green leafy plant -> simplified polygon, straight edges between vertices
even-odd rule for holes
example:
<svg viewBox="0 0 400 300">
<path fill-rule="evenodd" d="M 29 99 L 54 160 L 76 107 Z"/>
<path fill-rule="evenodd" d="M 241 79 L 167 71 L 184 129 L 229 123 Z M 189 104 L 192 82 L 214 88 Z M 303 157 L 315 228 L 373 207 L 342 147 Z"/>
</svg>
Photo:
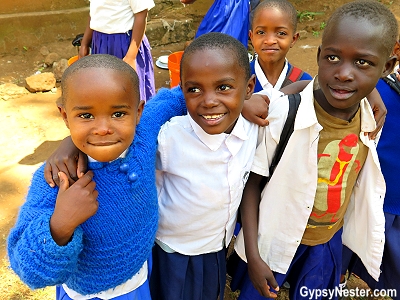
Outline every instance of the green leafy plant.
<svg viewBox="0 0 400 300">
<path fill-rule="evenodd" d="M 319 15 L 323 15 L 325 13 L 321 12 L 314 12 L 306 11 L 302 11 L 297 13 L 297 16 L 299 20 L 299 22 L 301 22 L 305 20 L 313 20 L 315 16 Z"/>
</svg>

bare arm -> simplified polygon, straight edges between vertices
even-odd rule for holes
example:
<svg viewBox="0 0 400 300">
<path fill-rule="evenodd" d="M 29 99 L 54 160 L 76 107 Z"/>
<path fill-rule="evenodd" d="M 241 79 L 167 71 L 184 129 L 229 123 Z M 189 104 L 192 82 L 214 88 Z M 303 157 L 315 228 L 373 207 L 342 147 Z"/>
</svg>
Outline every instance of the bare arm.
<svg viewBox="0 0 400 300">
<path fill-rule="evenodd" d="M 279 289 L 278 285 L 268 265 L 264 262 L 260 256 L 258 248 L 258 231 L 259 209 L 259 204 L 261 200 L 261 195 L 263 176 L 251 172 L 247 183 L 244 190 L 241 206 L 241 214 L 243 226 L 243 230 L 245 245 L 245 250 L 248 263 L 248 268 L 249 276 L 254 286 L 261 295 L 268 298 L 276 298 L 277 296 L 274 292 L 270 291 L 270 286 L 278 291 Z"/>
<path fill-rule="evenodd" d="M 134 14 L 134 23 L 132 28 L 132 32 L 131 41 L 129 48 L 123 60 L 130 65 L 136 70 L 136 57 L 141 43 L 144 35 L 146 26 L 148 10 L 145 10 L 138 13 Z"/>
<path fill-rule="evenodd" d="M 71 185 L 80 178 L 81 178 L 86 171 L 87 167 L 87 156 L 76 148 L 72 141 L 71 137 L 68 137 L 63 140 L 58 148 L 52 154 L 47 160 L 44 170 L 45 179 L 48 184 L 52 187 L 56 185 L 60 185 L 58 173 L 63 172 L 67 177 Z"/>
<path fill-rule="evenodd" d="M 372 108 L 377 126 L 375 130 L 369 133 L 367 133 L 370 139 L 375 139 L 377 134 L 382 128 L 384 124 L 386 118 L 387 110 L 385 105 L 378 91 L 377 91 L 375 87 L 374 90 L 367 96 L 367 100 L 368 100 Z"/>
<path fill-rule="evenodd" d="M 92 40 L 93 31 L 90 27 L 90 19 L 91 21 L 90 15 L 88 18 L 87 25 L 85 30 L 84 35 L 82 39 L 81 44 L 79 51 L 79 58 L 89 55 L 90 51 L 91 44 Z"/>
<path fill-rule="evenodd" d="M 265 119 L 268 115 L 268 110 L 270 101 L 268 97 L 264 95 L 253 94 L 249 100 L 245 101 L 243 107 L 242 114 L 247 120 L 260 126 L 266 126 L 270 123 Z M 301 81 L 298 81 L 287 86 L 281 89 L 280 91 L 287 95 L 288 94 L 292 94 L 296 93 L 301 92 L 310 81 L 311 80 L 305 80 Z"/>
</svg>

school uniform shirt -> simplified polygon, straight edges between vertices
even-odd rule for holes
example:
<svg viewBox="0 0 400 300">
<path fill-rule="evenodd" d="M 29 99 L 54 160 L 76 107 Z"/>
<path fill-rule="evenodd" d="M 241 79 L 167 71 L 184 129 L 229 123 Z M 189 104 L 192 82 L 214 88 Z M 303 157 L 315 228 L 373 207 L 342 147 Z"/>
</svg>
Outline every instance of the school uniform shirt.
<svg viewBox="0 0 400 300">
<path fill-rule="evenodd" d="M 190 116 L 190 115 L 179 117 L 174 117 L 162 127 L 158 138 L 157 167 L 157 184 L 159 195 L 159 225 L 156 237 L 163 249 L 167 248 L 185 255 L 195 255 L 216 252 L 228 245 L 233 235 L 238 210 L 244 186 L 248 178 L 257 144 L 258 126 L 246 120 L 240 115 L 231 133 L 227 134 L 223 133 L 214 135 L 207 134 Z"/>
<path fill-rule="evenodd" d="M 286 274 L 296 251 L 301 241 L 313 207 L 316 193 L 318 177 L 318 151 L 319 135 L 322 127 L 318 122 L 315 111 L 313 94 L 315 78 L 301 93 L 301 101 L 297 114 L 294 126 L 294 131 L 286 147 L 282 157 L 269 183 L 262 192 L 259 210 L 259 226 L 258 245 L 262 259 L 266 262 L 273 271 Z M 342 237 L 343 243 L 356 253 L 362 260 L 368 271 L 377 280 L 379 276 L 380 266 L 384 245 L 384 232 L 385 220 L 383 212 L 383 201 L 385 193 L 385 183 L 380 167 L 374 141 L 363 134 L 376 128 L 372 110 L 368 102 L 365 98 L 360 101 L 361 119 L 361 131 L 358 137 L 369 149 L 364 165 L 357 178 L 344 219 L 343 233 Z M 288 111 L 288 101 L 272 99 L 269 109 L 269 126 L 260 128 L 261 143 L 257 148 L 252 168 L 252 172 L 265 176 L 269 175 L 268 167 L 273 157 Z M 246 261 L 243 236 L 242 230 L 237 237 L 235 248 L 239 256 Z"/>
<path fill-rule="evenodd" d="M 99 32 L 108 34 L 117 33 L 125 33 L 132 29 L 134 22 L 134 14 L 138 13 L 145 10 L 149 10 L 155 6 L 154 0 L 90 0 L 90 28 Z"/>
<path fill-rule="evenodd" d="M 287 74 L 288 68 L 288 62 L 286 58 L 285 59 L 285 64 L 283 69 L 275 85 L 273 86 L 268 80 L 260 65 L 258 61 L 258 56 L 255 60 L 254 65 L 254 69 L 256 77 L 260 84 L 262 88 L 262 89 L 267 91 L 271 89 L 273 89 L 280 90 L 285 79 Z M 267 92 L 267 96 L 269 96 L 268 94 Z"/>
</svg>

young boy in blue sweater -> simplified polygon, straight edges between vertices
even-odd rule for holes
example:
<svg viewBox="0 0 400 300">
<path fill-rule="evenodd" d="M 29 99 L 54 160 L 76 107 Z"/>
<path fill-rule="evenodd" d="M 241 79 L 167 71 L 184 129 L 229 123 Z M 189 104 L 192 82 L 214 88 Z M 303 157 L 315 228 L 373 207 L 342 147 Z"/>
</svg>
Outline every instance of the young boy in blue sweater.
<svg viewBox="0 0 400 300">
<path fill-rule="evenodd" d="M 371 108 L 365 98 L 373 89 L 380 78 L 389 74 L 393 68 L 395 60 L 390 55 L 398 35 L 397 21 L 388 8 L 376 1 L 355 1 L 344 5 L 334 12 L 327 23 L 318 52 L 318 76 L 300 93 L 302 99 L 297 112 L 292 135 L 270 181 L 265 185 L 264 177 L 269 176 L 269 167 L 277 145 L 288 110 L 288 102 L 272 99 L 268 118 L 271 123 L 260 132 L 261 144 L 257 148 L 251 172 L 244 190 L 241 208 L 243 228 L 236 241 L 235 248 L 241 258 L 247 261 L 247 270 L 242 278 L 240 299 L 263 299 L 276 296 L 274 291 L 285 281 L 290 282 L 289 299 L 300 299 L 312 297 L 310 293 L 317 291 L 334 292 L 338 286 L 341 266 L 342 242 L 359 255 L 370 274 L 377 280 L 384 246 L 384 227 L 383 200 L 385 192 L 385 183 L 380 168 L 374 141 L 363 134 L 375 127 Z M 337 293 L 329 297 L 337 298 Z"/>
<path fill-rule="evenodd" d="M 147 261 L 150 256 L 158 223 L 158 209 L 154 167 L 157 145 L 157 135 L 162 124 L 173 116 L 185 113 L 185 104 L 182 95 L 171 90 L 167 99 L 148 103 L 143 113 L 144 101 L 140 101 L 137 74 L 129 65 L 114 56 L 106 55 L 91 55 L 81 59 L 67 69 L 62 78 L 62 95 L 61 114 L 70 131 L 73 144 L 89 157 L 88 171 L 70 186 L 66 173 L 58 172 L 61 182 L 59 188 L 51 188 L 44 179 L 44 165 L 35 172 L 26 200 L 19 213 L 18 219 L 8 238 L 8 253 L 11 267 L 28 286 L 34 289 L 58 284 L 56 299 L 151 299 L 147 277 Z"/>
</svg>

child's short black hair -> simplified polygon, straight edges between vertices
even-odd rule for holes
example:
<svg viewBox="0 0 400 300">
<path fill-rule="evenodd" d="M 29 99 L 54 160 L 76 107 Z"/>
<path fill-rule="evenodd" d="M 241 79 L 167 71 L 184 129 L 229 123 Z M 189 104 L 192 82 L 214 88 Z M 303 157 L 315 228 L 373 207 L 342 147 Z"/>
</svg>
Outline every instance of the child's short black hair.
<svg viewBox="0 0 400 300">
<path fill-rule="evenodd" d="M 190 55 L 197 51 L 201 50 L 216 49 L 228 49 L 234 52 L 235 57 L 228 55 L 226 57 L 227 60 L 232 59 L 236 59 L 238 64 L 243 70 L 245 75 L 245 79 L 248 80 L 251 76 L 250 72 L 249 59 L 247 50 L 241 42 L 227 34 L 216 32 L 210 32 L 202 35 L 195 39 L 185 50 L 182 57 L 180 67 L 180 71 L 182 75 L 182 66 L 186 56 Z"/>
<path fill-rule="evenodd" d="M 297 12 L 293 5 L 288 1 L 286 0 L 265 0 L 260 2 L 254 11 L 251 21 L 251 26 L 253 25 L 253 21 L 255 17 L 258 13 L 260 11 L 267 8 L 275 8 L 287 14 L 289 17 L 293 27 L 293 31 L 296 32 L 297 28 Z"/>
<path fill-rule="evenodd" d="M 328 20 L 322 37 L 322 41 L 328 35 L 332 26 L 342 19 L 349 17 L 353 17 L 357 19 L 363 19 L 368 21 L 375 26 L 382 26 L 382 33 L 380 36 L 381 42 L 386 50 L 386 57 L 390 56 L 398 36 L 398 25 L 395 17 L 391 11 L 384 5 L 377 1 L 367 0 L 363 0 L 359 1 L 356 1 L 345 4 L 337 9 Z"/>
<path fill-rule="evenodd" d="M 133 86 L 134 86 L 133 91 L 137 99 L 140 99 L 139 85 L 139 81 L 138 76 L 134 69 L 130 65 L 126 63 L 122 60 L 114 56 L 106 54 L 95 54 L 93 55 L 89 55 L 79 59 L 66 69 L 62 76 L 61 83 L 62 96 L 61 99 L 61 104 L 64 105 L 66 100 L 67 90 L 67 82 L 70 77 L 75 73 L 79 72 L 87 68 L 106 69 L 110 69 L 123 72 L 128 76 Z"/>
</svg>

